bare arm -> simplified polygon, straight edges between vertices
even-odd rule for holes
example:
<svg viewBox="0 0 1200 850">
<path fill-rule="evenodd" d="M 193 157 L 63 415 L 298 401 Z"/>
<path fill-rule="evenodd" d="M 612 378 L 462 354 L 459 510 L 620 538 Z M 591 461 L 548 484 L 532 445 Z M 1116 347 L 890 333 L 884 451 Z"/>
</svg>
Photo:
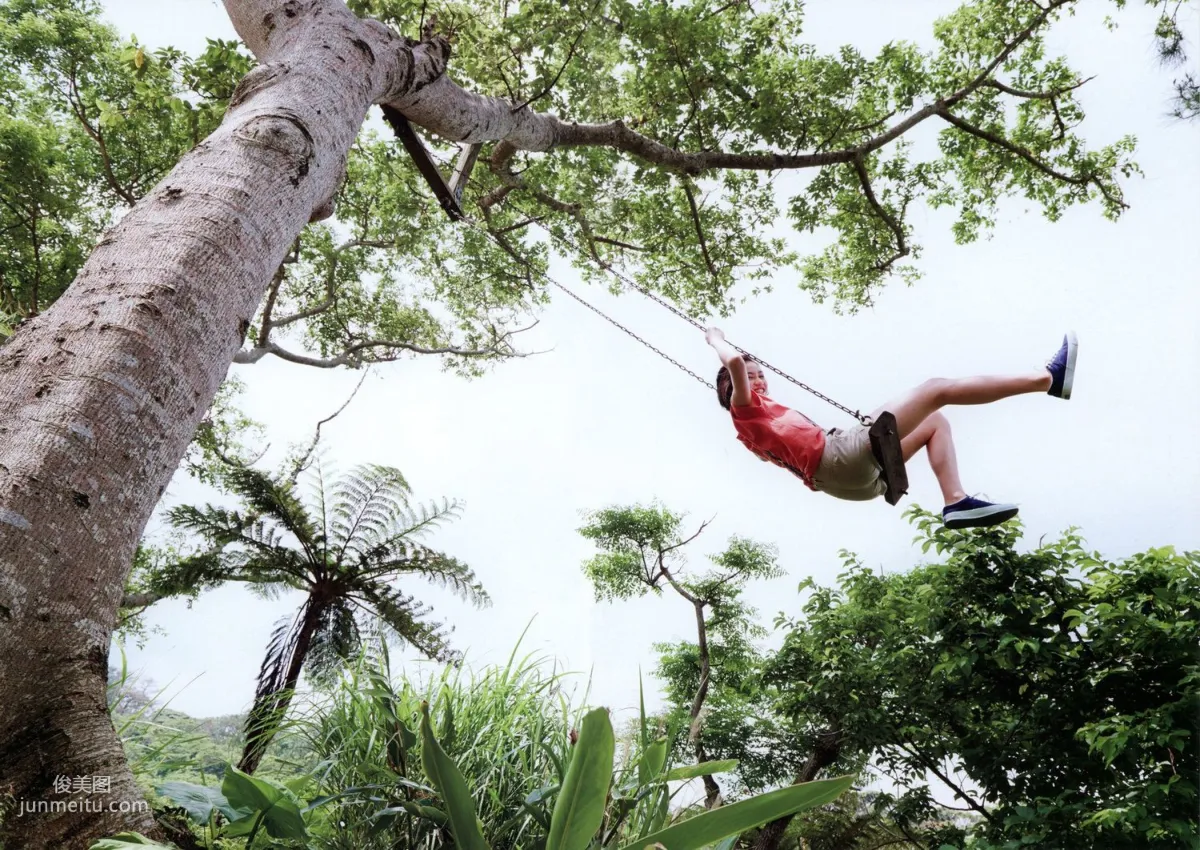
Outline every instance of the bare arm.
<svg viewBox="0 0 1200 850">
<path fill-rule="evenodd" d="M 737 406 L 746 406 L 752 404 L 752 396 L 746 370 L 745 362 L 741 354 L 726 342 L 723 333 L 720 329 L 713 327 L 706 330 L 706 340 L 715 350 L 722 363 L 729 371 L 732 381 L 733 388 L 731 404 Z"/>
</svg>

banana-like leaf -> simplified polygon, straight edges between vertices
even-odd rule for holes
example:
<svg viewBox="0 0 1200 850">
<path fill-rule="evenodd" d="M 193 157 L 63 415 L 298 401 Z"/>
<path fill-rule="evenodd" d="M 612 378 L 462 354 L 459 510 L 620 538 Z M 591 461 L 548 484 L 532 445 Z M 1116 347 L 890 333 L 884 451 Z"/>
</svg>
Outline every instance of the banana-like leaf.
<svg viewBox="0 0 1200 850">
<path fill-rule="evenodd" d="M 615 738 L 607 710 L 600 707 L 588 713 L 583 719 L 578 740 L 552 815 L 546 850 L 585 850 L 591 842 L 602 822 L 612 776 L 615 747 Z"/>
<path fill-rule="evenodd" d="M 621 850 L 639 850 L 654 845 L 660 845 L 667 850 L 698 850 L 730 836 L 762 825 L 782 817 L 819 806 L 835 799 L 853 785 L 854 775 L 794 785 L 714 809 L 646 836 L 626 846 Z"/>
<path fill-rule="evenodd" d="M 685 780 L 707 775 L 711 775 L 733 771 L 738 767 L 738 760 L 718 760 L 683 766 L 675 768 L 668 772 L 666 779 L 670 781 Z"/>
<path fill-rule="evenodd" d="M 667 753 L 668 740 L 664 737 L 651 742 L 644 750 L 638 765 L 638 786 L 645 786 L 657 779 L 665 764 Z"/>
<path fill-rule="evenodd" d="M 441 796 L 445 806 L 457 850 L 490 850 L 482 834 L 471 794 L 464 778 L 455 764 L 444 751 L 434 735 L 430 719 L 428 703 L 423 702 L 420 728 L 421 740 L 421 759 L 424 770 Z"/>
</svg>

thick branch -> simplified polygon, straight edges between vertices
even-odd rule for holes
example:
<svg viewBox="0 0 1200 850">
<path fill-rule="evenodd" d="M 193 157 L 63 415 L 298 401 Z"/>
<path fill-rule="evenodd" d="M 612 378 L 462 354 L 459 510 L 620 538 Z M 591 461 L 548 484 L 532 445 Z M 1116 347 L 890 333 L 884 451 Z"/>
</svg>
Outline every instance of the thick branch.
<svg viewBox="0 0 1200 850">
<path fill-rule="evenodd" d="M 876 265 L 876 269 L 882 272 L 888 270 L 896 260 L 901 259 L 909 253 L 902 226 L 878 200 L 873 190 L 865 162 L 864 155 L 854 158 L 853 165 L 858 176 L 865 196 L 877 214 L 885 223 L 895 236 L 896 244 L 896 250 L 892 256 Z"/>
<path fill-rule="evenodd" d="M 502 347 L 511 336 L 529 329 L 523 328 L 500 336 L 491 347 L 479 349 L 468 349 L 452 346 L 430 347 L 393 340 L 368 340 L 351 345 L 335 358 L 317 358 L 295 353 L 285 349 L 271 341 L 266 347 L 240 351 L 235 355 L 233 363 L 253 364 L 270 354 L 293 363 L 321 368 L 334 368 L 347 365 L 357 366 L 365 362 L 385 362 L 396 359 L 398 352 L 405 351 L 420 354 L 451 355 L 470 358 L 499 356 L 508 357 L 525 357 L 524 353 Z M 397 353 L 367 358 L 362 353 L 380 349 Z"/>
<path fill-rule="evenodd" d="M 985 84 L 999 66 L 1043 25 L 1051 13 L 1071 0 L 1056 0 L 1041 9 L 1032 22 L 1003 47 L 987 66 L 958 90 L 926 106 L 885 131 L 852 148 L 808 154 L 759 153 L 739 154 L 722 151 L 683 152 L 637 133 L 620 120 L 604 124 L 569 123 L 557 117 L 524 110 L 514 113 L 504 100 L 468 93 L 443 74 L 416 93 L 398 96 L 392 105 L 414 122 L 448 139 L 468 143 L 502 141 L 514 150 L 547 151 L 555 147 L 580 146 L 602 146 L 614 148 L 663 167 L 694 175 L 713 169 L 762 170 L 798 169 L 852 162 L 855 157 L 872 152 L 892 142 L 935 114 L 956 104 Z"/>
<path fill-rule="evenodd" d="M 167 597 L 167 594 L 150 591 L 135 593 L 128 593 L 124 595 L 120 603 L 120 609 L 126 609 L 136 608 L 143 609 Z"/>
<path fill-rule="evenodd" d="M 707 268 L 713 279 L 717 280 L 719 276 L 711 257 L 708 248 L 694 195 L 686 179 L 681 182 L 688 202 L 700 249 Z"/>
</svg>

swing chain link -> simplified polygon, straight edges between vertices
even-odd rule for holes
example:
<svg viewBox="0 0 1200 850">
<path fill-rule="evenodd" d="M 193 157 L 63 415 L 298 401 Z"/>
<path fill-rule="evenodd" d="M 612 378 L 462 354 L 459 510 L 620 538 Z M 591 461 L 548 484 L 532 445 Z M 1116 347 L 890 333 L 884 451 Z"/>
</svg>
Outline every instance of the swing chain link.
<svg viewBox="0 0 1200 850">
<path fill-rule="evenodd" d="M 539 276 L 617 328 L 710 389 L 717 390 L 713 384 L 609 316 L 543 271 L 534 269 Z M 830 405 L 855 418 L 864 426 L 869 427 L 874 423 L 871 417 L 843 405 L 757 356 L 730 342 L 726 341 L 735 350 Z M 599 266 L 644 296 L 656 302 L 701 331 L 707 332 L 706 326 L 673 304 L 640 285 L 607 263 L 596 260 Z M 510 205 L 553 239 L 566 245 L 578 254 L 586 256 L 584 248 L 568 238 L 553 231 L 510 199 Z M 499 243 L 489 229 L 471 216 L 464 216 L 464 220 L 495 242 Z M 447 164 L 445 160 L 435 154 L 436 158 Z"/>
<path fill-rule="evenodd" d="M 542 272 L 542 275 L 546 280 L 569 296 L 657 354 L 710 389 L 715 391 L 716 387 L 710 382 L 697 374 L 647 341 L 631 330 L 607 315 L 562 284 Z"/>
<path fill-rule="evenodd" d="M 831 398 L 733 343 L 727 343 L 740 353 L 834 407 L 857 419 L 864 426 L 869 427 L 874 423 L 870 417 L 839 403 Z M 673 304 L 635 282 L 606 263 L 596 263 L 614 276 L 643 295 L 656 302 L 701 331 L 706 332 L 707 327 Z M 664 358 L 708 387 L 715 390 L 713 385 L 598 310 L 561 284 L 547 277 L 550 282 Z M 536 220 L 532 222 L 554 239 L 565 244 L 580 254 L 584 253 L 583 248 L 566 237 L 559 235 Z M 528 218 L 533 217 L 510 200 L 512 207 Z"/>
</svg>

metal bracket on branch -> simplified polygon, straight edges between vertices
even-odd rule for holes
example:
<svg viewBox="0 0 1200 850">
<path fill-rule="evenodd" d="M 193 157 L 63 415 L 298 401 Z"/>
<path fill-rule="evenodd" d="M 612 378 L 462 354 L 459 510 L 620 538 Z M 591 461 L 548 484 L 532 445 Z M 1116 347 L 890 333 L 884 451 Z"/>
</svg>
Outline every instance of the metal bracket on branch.
<svg viewBox="0 0 1200 850">
<path fill-rule="evenodd" d="M 451 220 L 459 221 L 466 217 L 461 207 L 462 195 L 483 144 L 463 145 L 448 184 L 422 142 L 405 116 L 390 106 L 382 106 L 384 118 L 400 139 L 423 177 L 429 185 L 438 201 Z"/>
</svg>

